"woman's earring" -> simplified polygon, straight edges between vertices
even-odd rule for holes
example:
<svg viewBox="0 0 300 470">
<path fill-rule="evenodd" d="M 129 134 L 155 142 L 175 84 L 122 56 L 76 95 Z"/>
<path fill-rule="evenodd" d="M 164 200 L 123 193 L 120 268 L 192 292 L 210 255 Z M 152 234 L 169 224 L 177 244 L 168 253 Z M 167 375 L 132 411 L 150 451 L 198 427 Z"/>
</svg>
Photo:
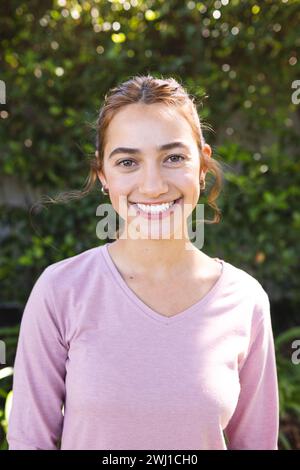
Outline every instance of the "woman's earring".
<svg viewBox="0 0 300 470">
<path fill-rule="evenodd" d="M 108 195 L 109 193 L 110 192 L 105 192 L 105 189 L 108 189 L 103 187 L 105 186 L 103 186 L 102 185 L 101 190 L 103 194 L 104 195 Z"/>
<path fill-rule="evenodd" d="M 200 180 L 200 189 L 204 191 L 205 191 L 205 180 L 201 179 L 203 180 Z"/>
</svg>

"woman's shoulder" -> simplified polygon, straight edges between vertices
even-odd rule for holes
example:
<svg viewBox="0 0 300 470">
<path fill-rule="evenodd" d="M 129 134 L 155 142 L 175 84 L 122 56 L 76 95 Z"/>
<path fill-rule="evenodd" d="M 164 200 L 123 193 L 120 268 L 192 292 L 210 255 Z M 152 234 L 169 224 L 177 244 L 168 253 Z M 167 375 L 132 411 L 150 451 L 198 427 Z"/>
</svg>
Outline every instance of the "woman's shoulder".
<svg viewBox="0 0 300 470">
<path fill-rule="evenodd" d="M 265 301 L 268 295 L 262 283 L 258 279 L 253 271 L 249 269 L 240 267 L 228 261 L 220 260 L 223 262 L 225 274 L 226 282 L 229 287 L 237 292 L 243 293 L 248 296 Z"/>
<path fill-rule="evenodd" d="M 48 265 L 44 270 L 45 275 L 46 275 L 50 278 L 65 278 L 65 282 L 67 280 L 66 276 L 72 276 L 79 277 L 87 274 L 85 273 L 91 269 L 93 264 L 99 263 L 101 264 L 100 250 L 100 246 L 96 246 L 88 249 L 79 253 L 66 258 L 60 260 Z"/>
<path fill-rule="evenodd" d="M 269 296 L 263 284 L 259 281 L 254 273 L 246 268 L 239 267 L 229 261 L 221 260 L 224 267 L 222 289 L 220 289 L 222 299 L 229 308 L 230 309 L 236 309 L 241 315 L 237 316 L 245 320 L 245 319 L 249 320 L 250 324 L 256 325 L 260 325 L 262 320 L 270 324 L 271 312 Z"/>
<path fill-rule="evenodd" d="M 83 261 L 85 261 L 94 256 L 95 252 L 101 248 L 97 246 L 85 250 L 77 254 L 67 257 L 55 262 L 48 265 L 47 268 L 48 269 L 54 270 L 61 267 L 66 266 L 74 265 Z"/>
</svg>

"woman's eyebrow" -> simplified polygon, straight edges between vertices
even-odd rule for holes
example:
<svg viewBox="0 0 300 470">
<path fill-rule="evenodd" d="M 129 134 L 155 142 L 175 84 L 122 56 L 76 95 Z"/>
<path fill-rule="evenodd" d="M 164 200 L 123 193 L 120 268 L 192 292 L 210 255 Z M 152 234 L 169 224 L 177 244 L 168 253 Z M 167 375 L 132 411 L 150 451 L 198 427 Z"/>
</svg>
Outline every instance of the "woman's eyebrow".
<svg viewBox="0 0 300 470">
<path fill-rule="evenodd" d="M 190 147 L 182 142 L 178 141 L 177 142 L 173 142 L 165 144 L 161 146 L 156 147 L 157 151 L 169 150 L 176 147 L 182 148 L 188 151 L 190 151 Z M 142 152 L 140 149 L 123 147 L 118 147 L 113 150 L 110 154 L 108 158 L 109 159 L 113 156 L 119 153 L 137 154 L 141 154 Z"/>
</svg>

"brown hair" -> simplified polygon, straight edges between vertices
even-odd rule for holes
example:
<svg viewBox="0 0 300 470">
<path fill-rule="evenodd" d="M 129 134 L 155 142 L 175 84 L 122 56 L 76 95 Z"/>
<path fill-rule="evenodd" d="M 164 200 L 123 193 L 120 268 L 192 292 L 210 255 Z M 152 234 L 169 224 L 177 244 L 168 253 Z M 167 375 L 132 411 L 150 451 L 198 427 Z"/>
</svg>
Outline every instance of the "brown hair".
<svg viewBox="0 0 300 470">
<path fill-rule="evenodd" d="M 198 145 L 201 162 L 200 163 L 201 167 L 207 168 L 207 174 L 211 173 L 215 176 L 215 181 L 207 197 L 207 203 L 214 211 L 214 216 L 213 220 L 203 220 L 209 224 L 219 223 L 221 216 L 221 211 L 215 202 L 220 193 L 222 186 L 223 173 L 221 163 L 217 161 L 212 157 L 206 158 L 202 153 L 202 148 L 205 142 L 202 131 L 205 129 L 212 130 L 210 126 L 204 122 L 200 121 L 194 96 L 190 95 L 186 89 L 172 77 L 166 79 L 153 77 L 151 74 L 146 75 L 137 75 L 132 78 L 109 90 L 105 95 L 103 104 L 100 110 L 96 124 L 92 125 L 96 131 L 96 151 L 89 160 L 89 175 L 87 176 L 85 185 L 82 190 L 78 190 L 61 193 L 47 201 L 53 203 L 66 202 L 71 199 L 81 198 L 89 194 L 98 180 L 98 172 L 103 169 L 104 151 L 106 143 L 106 131 L 112 119 L 119 109 L 127 105 L 135 103 L 142 103 L 148 105 L 155 103 L 161 103 L 171 107 L 175 107 L 186 119 L 190 124 L 194 138 Z M 116 235 L 117 239 L 119 235 L 118 229 Z"/>
</svg>

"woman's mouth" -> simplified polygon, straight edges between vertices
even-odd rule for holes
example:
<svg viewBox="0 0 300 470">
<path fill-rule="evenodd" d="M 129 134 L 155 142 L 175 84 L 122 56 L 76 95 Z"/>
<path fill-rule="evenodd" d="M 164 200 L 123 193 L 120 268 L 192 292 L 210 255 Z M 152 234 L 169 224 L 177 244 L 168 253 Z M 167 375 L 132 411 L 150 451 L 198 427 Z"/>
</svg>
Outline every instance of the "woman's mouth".
<svg viewBox="0 0 300 470">
<path fill-rule="evenodd" d="M 169 203 L 159 204 L 147 204 L 133 203 L 129 202 L 130 206 L 135 208 L 136 214 L 147 218 L 156 219 L 160 219 L 166 217 L 173 212 L 172 207 L 182 202 L 183 197 L 181 197 Z"/>
</svg>

